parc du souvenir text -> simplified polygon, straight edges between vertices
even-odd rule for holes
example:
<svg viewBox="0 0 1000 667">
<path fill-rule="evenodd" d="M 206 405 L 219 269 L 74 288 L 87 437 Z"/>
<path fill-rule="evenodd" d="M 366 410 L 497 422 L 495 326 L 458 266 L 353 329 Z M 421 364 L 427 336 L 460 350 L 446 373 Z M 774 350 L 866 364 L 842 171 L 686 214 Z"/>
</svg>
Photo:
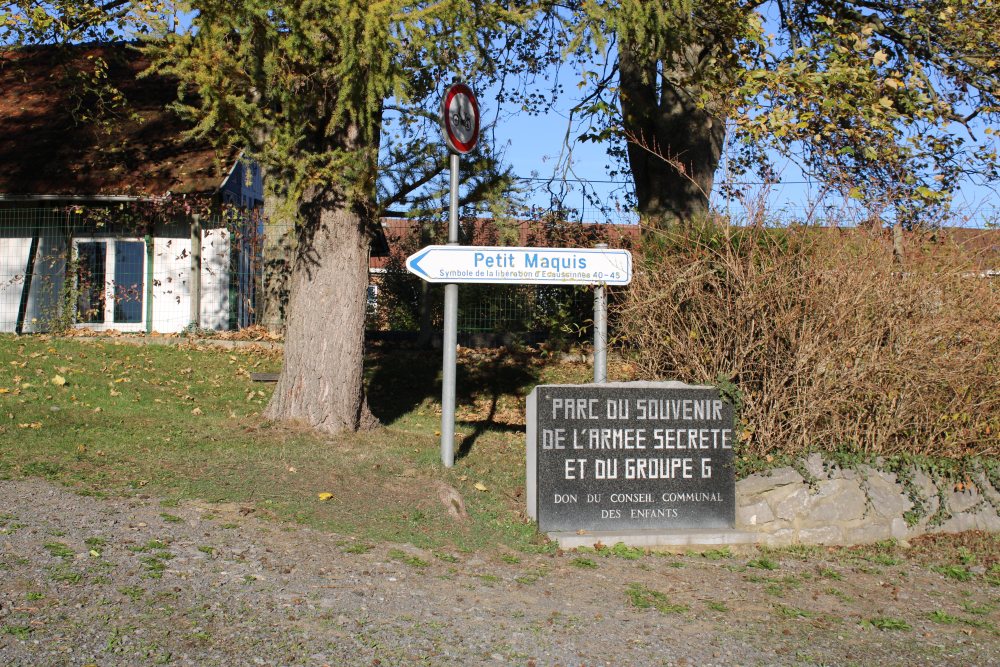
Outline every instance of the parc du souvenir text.
<svg viewBox="0 0 1000 667">
<path fill-rule="evenodd" d="M 654 387 L 585 387 L 543 389 L 537 409 L 537 453 L 540 479 L 544 480 L 544 492 L 539 495 L 539 511 L 546 525 L 558 530 L 619 530 L 624 528 L 726 526 L 732 524 L 734 485 L 732 462 L 734 442 L 732 407 L 710 388 Z"/>
</svg>

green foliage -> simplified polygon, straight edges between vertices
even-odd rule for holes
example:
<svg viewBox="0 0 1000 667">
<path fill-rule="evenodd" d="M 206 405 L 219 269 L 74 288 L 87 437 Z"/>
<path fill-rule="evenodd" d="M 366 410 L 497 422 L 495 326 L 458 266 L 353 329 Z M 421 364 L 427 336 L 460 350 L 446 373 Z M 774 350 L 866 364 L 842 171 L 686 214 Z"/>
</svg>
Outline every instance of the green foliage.
<svg viewBox="0 0 1000 667">
<path fill-rule="evenodd" d="M 435 3 L 390 3 L 372 0 L 299 0 L 231 3 L 214 0 L 197 0 L 191 4 L 196 13 L 190 34 L 171 36 L 166 47 L 153 47 L 160 69 L 176 75 L 194 95 L 186 97 L 179 109 L 199 121 L 195 133 L 233 145 L 245 146 L 264 166 L 270 179 L 280 185 L 289 202 L 318 201 L 331 194 L 339 199 L 339 206 L 372 206 L 385 100 L 401 103 L 421 97 L 443 80 L 449 67 L 471 66 L 473 70 L 490 68 L 487 45 L 491 33 L 521 22 L 523 10 L 492 4 L 475 7 L 453 0 Z"/>
<path fill-rule="evenodd" d="M 775 607 L 777 612 L 780 617 L 793 619 L 796 618 L 808 618 L 816 615 L 812 612 L 779 604 Z"/>
<path fill-rule="evenodd" d="M 610 548 L 601 550 L 600 553 L 606 556 L 613 556 L 627 560 L 638 560 L 645 554 L 644 550 L 636 547 L 631 547 L 622 542 L 618 542 Z"/>
<path fill-rule="evenodd" d="M 760 558 L 754 559 L 747 563 L 747 567 L 756 568 L 767 570 L 775 570 L 779 568 L 779 563 L 765 556 L 761 556 Z"/>
<path fill-rule="evenodd" d="M 908 631 L 912 629 L 912 626 L 904 620 L 890 617 L 875 617 L 867 621 L 867 624 L 879 630 L 885 630 Z"/>
<path fill-rule="evenodd" d="M 372 550 L 375 546 L 368 544 L 359 542 L 351 545 L 345 548 L 343 553 L 354 554 L 363 554 L 368 552 Z"/>
<path fill-rule="evenodd" d="M 25 625 L 17 625 L 5 624 L 2 628 L 5 634 L 11 635 L 16 638 L 22 641 L 25 641 L 29 639 L 32 632 L 32 627 Z"/>
<path fill-rule="evenodd" d="M 64 44 L 91 41 L 105 41 L 115 36 L 129 38 L 159 34 L 166 31 L 168 22 L 180 4 L 169 0 L 134 0 L 119 2 L 81 2 L 77 0 L 55 0 L 44 3 L 20 0 L 0 4 L 0 45 Z"/>
<path fill-rule="evenodd" d="M 928 614 L 929 619 L 935 622 L 943 624 L 956 624 L 960 619 L 941 610 L 936 610 Z"/>
<path fill-rule="evenodd" d="M 626 590 L 626 595 L 631 605 L 640 609 L 655 609 L 664 614 L 683 613 L 689 609 L 688 605 L 671 603 L 668 597 L 661 592 L 649 588 L 639 583 L 631 583 Z"/>
<path fill-rule="evenodd" d="M 793 156 L 843 194 L 878 208 L 895 207 L 903 220 L 943 207 L 963 177 L 972 172 L 996 180 L 1000 163 L 991 133 L 1000 113 L 1000 69 L 997 58 L 1000 11 L 995 4 L 969 0 L 939 0 L 929 5 L 804 0 L 751 2 L 725 0 L 649 2 L 641 0 L 573 3 L 578 12 L 564 15 L 564 27 L 582 63 L 598 60 L 598 66 L 583 67 L 580 84 L 588 92 L 577 110 L 591 118 L 581 140 L 614 142 L 611 153 L 624 161 L 626 144 L 661 156 L 660 169 L 674 178 L 692 179 L 706 203 L 713 180 L 698 177 L 700 170 L 714 171 L 719 152 L 712 153 L 709 140 L 721 145 L 721 136 L 706 134 L 698 156 L 684 157 L 679 149 L 688 139 L 678 127 L 663 125 L 671 100 L 684 100 L 686 117 L 704 117 L 726 127 L 733 149 L 726 167 L 731 176 L 753 171 L 768 180 L 775 156 Z M 601 66 L 613 58 L 624 73 L 620 80 L 601 76 Z M 653 167 L 635 175 L 637 183 L 652 176 Z"/>
<path fill-rule="evenodd" d="M 399 561 L 412 567 L 423 568 L 431 564 L 427 561 L 419 557 L 405 552 L 399 549 L 391 549 L 388 554 L 391 559 Z"/>
<path fill-rule="evenodd" d="M 701 553 L 702 557 L 712 561 L 730 558 L 734 555 L 733 554 L 729 547 L 724 547 L 720 549 L 710 549 Z"/>
<path fill-rule="evenodd" d="M 948 578 L 963 582 L 970 581 L 974 575 L 965 567 L 958 565 L 943 565 L 930 568 Z"/>
<path fill-rule="evenodd" d="M 75 555 L 74 551 L 64 544 L 57 542 L 50 543 L 46 543 L 44 547 L 52 556 L 68 560 L 72 559 Z"/>
</svg>

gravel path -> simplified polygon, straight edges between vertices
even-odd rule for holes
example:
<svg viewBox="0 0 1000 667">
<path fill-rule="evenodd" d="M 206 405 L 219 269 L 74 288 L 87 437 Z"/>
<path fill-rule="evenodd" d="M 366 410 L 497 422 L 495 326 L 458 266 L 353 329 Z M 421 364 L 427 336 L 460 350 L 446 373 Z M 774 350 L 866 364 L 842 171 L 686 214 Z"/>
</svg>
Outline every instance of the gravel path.
<svg viewBox="0 0 1000 667">
<path fill-rule="evenodd" d="M 435 554 L 404 545 L 365 545 L 349 538 L 256 519 L 249 507 L 194 504 L 163 508 L 155 499 L 86 498 L 42 481 L 0 481 L 0 665 L 513 665 L 721 665 L 820 664 L 977 665 L 1000 664 L 1000 639 L 997 634 L 999 590 L 979 581 L 956 582 L 911 561 L 885 567 L 848 562 L 836 551 L 801 559 L 785 554 L 732 556 L 647 556 L 634 560 L 590 554 Z M 978 622 L 936 622 L 927 616 L 936 609 L 957 619 L 972 608 Z"/>
</svg>

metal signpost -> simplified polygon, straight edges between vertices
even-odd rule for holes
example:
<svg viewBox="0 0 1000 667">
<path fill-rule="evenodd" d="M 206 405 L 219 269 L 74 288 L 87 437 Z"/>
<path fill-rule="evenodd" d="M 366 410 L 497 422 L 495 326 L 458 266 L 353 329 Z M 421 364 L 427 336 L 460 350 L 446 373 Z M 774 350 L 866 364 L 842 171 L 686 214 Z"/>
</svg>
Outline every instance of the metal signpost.
<svg viewBox="0 0 1000 667">
<path fill-rule="evenodd" d="M 480 120 L 478 104 L 471 88 L 463 83 L 455 83 L 446 89 L 442 102 L 441 118 L 447 145 L 450 151 L 450 195 L 448 241 L 449 246 L 458 246 L 458 212 L 459 156 L 471 152 L 478 141 Z M 443 347 L 441 446 L 442 465 L 452 467 L 454 463 L 455 386 L 457 351 L 457 322 L 458 284 L 450 281 L 445 287 Z"/>
<path fill-rule="evenodd" d="M 561 285 L 595 285 L 595 336 L 594 343 L 595 383 L 606 383 L 606 318 L 605 285 L 628 285 L 632 276 L 632 256 L 627 250 L 609 249 L 605 243 L 591 249 L 462 246 L 458 244 L 458 211 L 459 155 L 469 153 L 477 144 L 479 132 L 479 110 L 473 91 L 465 84 L 455 83 L 446 90 L 442 105 L 442 125 L 450 152 L 450 199 L 448 245 L 428 245 L 406 259 L 406 269 L 429 283 L 445 283 L 442 385 L 441 462 L 446 467 L 454 466 L 455 380 L 456 372 L 458 283 L 540 284 Z"/>
<path fill-rule="evenodd" d="M 594 383 L 600 384 L 607 382 L 607 305 L 605 291 L 605 286 L 608 282 L 596 284 L 594 292 Z M 597 246 L 599 251 L 607 252 L 608 244 L 602 243 Z M 629 265 L 628 277 L 631 276 L 631 266 Z"/>
</svg>

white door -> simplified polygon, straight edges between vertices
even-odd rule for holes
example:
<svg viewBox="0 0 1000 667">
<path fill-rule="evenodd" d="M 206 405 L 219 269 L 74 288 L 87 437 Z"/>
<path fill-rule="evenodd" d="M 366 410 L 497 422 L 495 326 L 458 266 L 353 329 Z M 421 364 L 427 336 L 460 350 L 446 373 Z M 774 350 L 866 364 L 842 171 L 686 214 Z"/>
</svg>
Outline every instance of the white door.
<svg viewBox="0 0 1000 667">
<path fill-rule="evenodd" d="M 138 239 L 76 239 L 74 243 L 76 252 L 77 325 L 100 330 L 115 329 L 123 331 L 141 331 L 145 329 L 145 273 L 146 252 L 145 241 Z"/>
</svg>

